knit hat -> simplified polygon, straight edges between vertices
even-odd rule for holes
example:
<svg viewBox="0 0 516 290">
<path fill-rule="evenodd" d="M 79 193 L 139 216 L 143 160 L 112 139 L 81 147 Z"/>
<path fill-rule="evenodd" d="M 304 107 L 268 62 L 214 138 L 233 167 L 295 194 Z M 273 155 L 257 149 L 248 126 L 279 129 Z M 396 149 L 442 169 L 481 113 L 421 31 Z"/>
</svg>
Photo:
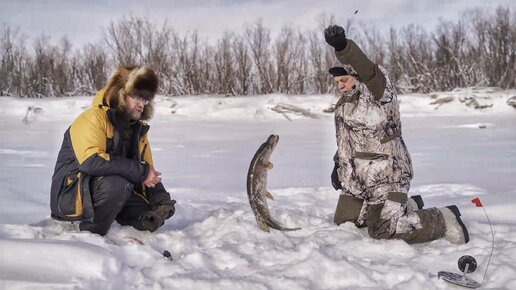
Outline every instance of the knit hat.
<svg viewBox="0 0 516 290">
<path fill-rule="evenodd" d="M 358 73 L 354 70 L 352 66 L 347 64 L 342 64 L 339 60 L 335 59 L 333 65 L 332 63 L 332 67 L 327 71 L 334 77 L 341 76 L 350 75 L 358 79 Z"/>
</svg>

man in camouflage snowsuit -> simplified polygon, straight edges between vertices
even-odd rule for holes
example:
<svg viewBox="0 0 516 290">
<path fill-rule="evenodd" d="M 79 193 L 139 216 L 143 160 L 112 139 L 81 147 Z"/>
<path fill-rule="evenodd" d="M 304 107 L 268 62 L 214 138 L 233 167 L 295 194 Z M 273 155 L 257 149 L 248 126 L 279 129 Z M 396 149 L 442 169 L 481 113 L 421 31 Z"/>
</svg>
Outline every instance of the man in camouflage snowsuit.
<svg viewBox="0 0 516 290">
<path fill-rule="evenodd" d="M 326 42 L 334 48 L 337 61 L 329 71 L 333 75 L 342 94 L 336 105 L 335 116 L 336 134 L 338 149 L 334 157 L 335 166 L 332 175 L 332 183 L 336 190 L 342 189 L 335 215 L 335 222 L 339 224 L 348 221 L 354 222 L 358 226 L 367 226 L 370 237 L 377 239 L 402 239 L 409 243 L 419 243 L 434 240 L 443 237 L 454 243 L 460 244 L 468 242 L 469 237 L 456 206 L 451 206 L 440 209 L 434 208 L 422 209 L 422 199 L 418 206 L 413 206 L 414 200 L 407 197 L 413 173 L 410 156 L 402 137 L 399 107 L 396 91 L 384 68 L 371 62 L 354 42 L 346 38 L 344 28 L 332 24 L 325 31 Z"/>
</svg>

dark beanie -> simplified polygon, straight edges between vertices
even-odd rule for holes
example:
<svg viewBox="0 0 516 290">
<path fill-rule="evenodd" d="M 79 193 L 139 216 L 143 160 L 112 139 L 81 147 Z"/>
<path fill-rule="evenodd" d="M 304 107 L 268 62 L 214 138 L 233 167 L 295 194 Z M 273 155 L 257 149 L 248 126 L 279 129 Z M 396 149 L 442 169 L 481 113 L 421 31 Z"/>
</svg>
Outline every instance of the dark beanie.
<svg viewBox="0 0 516 290">
<path fill-rule="evenodd" d="M 339 60 L 335 59 L 334 63 L 333 63 L 331 68 L 329 68 L 328 72 L 334 77 L 349 75 L 350 75 L 358 79 L 358 75 L 354 69 L 349 65 L 343 65 Z"/>
<path fill-rule="evenodd" d="M 331 68 L 329 69 L 329 73 L 334 77 L 340 76 L 349 75 L 347 71 L 344 68 L 341 62 L 337 60 L 334 60 L 334 61 Z"/>
</svg>

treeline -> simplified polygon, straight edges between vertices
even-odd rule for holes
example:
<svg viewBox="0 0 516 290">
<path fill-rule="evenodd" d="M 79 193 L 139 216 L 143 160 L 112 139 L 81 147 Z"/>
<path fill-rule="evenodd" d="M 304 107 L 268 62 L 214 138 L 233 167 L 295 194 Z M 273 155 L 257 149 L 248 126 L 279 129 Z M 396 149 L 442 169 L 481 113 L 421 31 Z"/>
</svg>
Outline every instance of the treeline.
<svg viewBox="0 0 516 290">
<path fill-rule="evenodd" d="M 42 36 L 28 43 L 19 29 L 4 24 L 0 30 L 0 95 L 23 97 L 50 97 L 92 95 L 103 86 L 110 71 L 116 66 L 128 64 L 146 65 L 155 69 L 160 77 L 160 93 L 167 95 L 247 95 L 275 93 L 296 94 L 317 94 L 331 92 L 335 87 L 327 71 L 333 60 L 333 51 L 324 41 L 323 30 L 328 24 L 336 22 L 332 16 L 321 16 L 318 28 L 308 31 L 300 31 L 298 27 L 286 26 L 273 38 L 269 29 L 260 21 L 245 26 L 240 33 L 226 33 L 213 43 L 202 39 L 197 31 L 179 34 L 167 23 L 157 27 L 147 19 L 134 17 L 110 24 L 106 29 L 102 40 L 74 49 L 65 36 L 57 43 L 52 43 L 49 37 Z M 516 59 L 515 55 L 516 23 L 516 11 L 500 6 L 495 11 L 473 10 L 465 12 L 457 22 L 441 21 L 434 31 L 429 33 L 419 26 L 413 25 L 384 32 L 375 27 L 353 22 L 339 23 L 345 27 L 348 37 L 354 39 L 374 61 L 383 65 L 389 70 L 391 78 L 401 92 L 425 92 L 471 86 L 495 86 L 505 88 L 516 88 Z"/>
</svg>

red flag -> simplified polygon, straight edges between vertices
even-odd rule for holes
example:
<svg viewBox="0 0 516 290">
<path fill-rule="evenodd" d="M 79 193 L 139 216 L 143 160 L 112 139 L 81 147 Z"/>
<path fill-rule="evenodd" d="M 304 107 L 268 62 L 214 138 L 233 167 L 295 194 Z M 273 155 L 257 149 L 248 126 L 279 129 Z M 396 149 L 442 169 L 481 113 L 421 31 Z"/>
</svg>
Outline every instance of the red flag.
<svg viewBox="0 0 516 290">
<path fill-rule="evenodd" d="M 471 200 L 473 204 L 474 203 L 477 207 L 483 207 L 483 206 L 479 198 L 477 197 Z"/>
</svg>

